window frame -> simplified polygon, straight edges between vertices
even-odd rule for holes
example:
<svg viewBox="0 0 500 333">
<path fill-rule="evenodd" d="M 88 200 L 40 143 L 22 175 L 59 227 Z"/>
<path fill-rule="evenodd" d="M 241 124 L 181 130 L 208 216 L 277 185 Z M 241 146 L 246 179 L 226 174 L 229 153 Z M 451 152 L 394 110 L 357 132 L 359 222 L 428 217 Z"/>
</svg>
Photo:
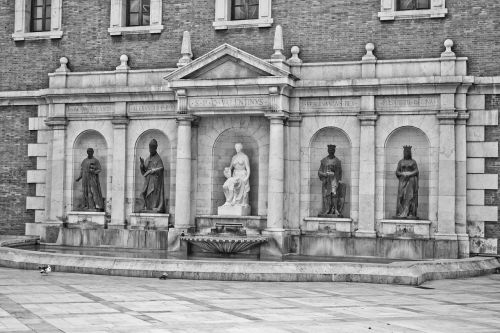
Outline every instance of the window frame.
<svg viewBox="0 0 500 333">
<path fill-rule="evenodd" d="M 154 34 L 158 34 L 162 32 L 164 28 L 162 24 L 162 0 L 150 0 L 150 21 L 149 25 L 133 26 L 127 26 L 127 0 L 111 0 L 110 25 L 108 31 L 111 36 L 118 36 L 128 34 L 143 34 L 147 33 Z"/>
<path fill-rule="evenodd" d="M 271 8 L 272 0 L 259 0 L 258 17 L 257 19 L 236 20 L 231 20 L 232 8 L 232 0 L 215 0 L 215 19 L 213 23 L 214 30 L 223 30 L 235 28 L 265 28 L 273 26 L 274 21 L 271 14 Z"/>
<path fill-rule="evenodd" d="M 234 2 L 238 0 L 231 0 L 231 14 L 230 16 L 232 21 L 237 21 L 253 19 L 258 19 L 258 9 L 259 3 L 257 0 L 257 17 L 255 18 L 249 18 L 249 14 L 250 8 L 251 6 L 255 6 L 255 4 L 250 5 L 248 2 L 252 0 L 241 0 L 244 1 L 242 5 L 236 5 Z M 240 19 L 236 19 L 235 16 L 235 8 L 237 7 L 244 7 L 245 17 L 246 18 Z"/>
<path fill-rule="evenodd" d="M 151 24 L 144 25 L 143 22 L 143 1 L 145 0 L 138 0 L 139 2 L 139 11 L 133 14 L 137 13 L 139 15 L 138 18 L 138 25 L 131 25 L 130 22 L 131 11 L 130 4 L 131 0 L 126 0 L 126 26 L 128 27 L 135 26 L 133 27 L 140 26 L 148 26 Z M 150 8 L 149 13 L 149 19 L 150 21 L 151 13 L 151 0 L 149 3 Z"/>
<path fill-rule="evenodd" d="M 14 33 L 11 35 L 14 41 L 34 40 L 41 39 L 59 39 L 63 37 L 62 24 L 62 0 L 51 0 L 51 6 L 50 29 L 43 31 L 32 31 L 31 21 L 32 21 L 31 13 L 33 0 L 15 0 L 15 10 Z"/>
<path fill-rule="evenodd" d="M 446 0 L 430 0 L 430 9 L 424 9 L 398 10 L 398 0 L 381 0 L 381 10 L 378 14 L 378 16 L 381 21 L 413 19 L 443 18 L 447 15 L 448 11 L 446 7 Z"/>
<path fill-rule="evenodd" d="M 42 0 L 42 5 L 37 7 L 37 0 L 32 0 L 31 2 L 30 25 L 30 32 L 41 32 L 50 31 L 50 24 L 47 28 L 47 22 L 48 24 L 51 20 L 51 16 L 47 17 L 47 7 L 52 6 L 52 1 L 50 0 Z M 42 16 L 40 17 L 35 17 L 34 11 L 41 6 L 42 9 Z M 42 26 L 41 30 L 35 30 L 35 25 L 38 20 L 42 20 Z M 51 1 L 50 5 L 46 5 L 48 1 Z"/>
</svg>

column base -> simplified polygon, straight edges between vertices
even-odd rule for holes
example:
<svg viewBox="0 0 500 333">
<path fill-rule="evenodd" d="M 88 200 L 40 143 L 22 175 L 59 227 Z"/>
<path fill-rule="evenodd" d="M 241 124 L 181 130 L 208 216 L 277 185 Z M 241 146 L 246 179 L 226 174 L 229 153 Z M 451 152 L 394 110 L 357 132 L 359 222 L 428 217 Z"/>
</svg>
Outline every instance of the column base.
<svg viewBox="0 0 500 333">
<path fill-rule="evenodd" d="M 434 236 L 435 240 L 440 240 L 457 241 L 458 239 L 458 238 L 457 234 L 453 234 L 439 233 L 435 233 Z"/>
<path fill-rule="evenodd" d="M 39 236 L 41 242 L 50 243 L 56 243 L 59 233 L 59 229 L 62 225 L 62 222 L 58 221 L 46 221 L 48 222 L 34 223 L 25 223 L 25 235 L 30 236 Z"/>
<path fill-rule="evenodd" d="M 370 231 L 358 230 L 354 232 L 354 237 L 361 238 L 376 238 L 376 232 L 374 231 Z"/>
<path fill-rule="evenodd" d="M 469 235 L 465 234 L 458 234 L 457 236 L 458 240 L 459 258 L 468 258 L 470 255 L 470 246 Z"/>
<path fill-rule="evenodd" d="M 112 224 L 108 224 L 107 227 L 109 229 L 127 229 L 127 224 L 125 223 L 120 224 L 116 223 L 117 224 L 113 223 L 110 223 Z"/>
<path fill-rule="evenodd" d="M 284 229 L 266 229 L 262 231 L 262 236 L 268 237 L 268 243 L 263 243 L 260 247 L 260 259 L 267 260 L 282 260 L 284 253 L 288 252 L 285 248 L 287 234 Z"/>
</svg>

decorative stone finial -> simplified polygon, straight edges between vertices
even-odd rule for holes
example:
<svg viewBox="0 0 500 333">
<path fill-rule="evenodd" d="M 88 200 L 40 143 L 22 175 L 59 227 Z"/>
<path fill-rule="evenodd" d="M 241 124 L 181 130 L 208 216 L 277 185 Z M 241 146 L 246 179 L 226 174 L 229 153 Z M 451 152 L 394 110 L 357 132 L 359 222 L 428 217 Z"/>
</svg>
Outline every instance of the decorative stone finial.
<svg viewBox="0 0 500 333">
<path fill-rule="evenodd" d="M 181 54 L 182 56 L 177 64 L 178 67 L 182 67 L 185 66 L 191 62 L 192 60 L 193 54 L 192 56 L 191 46 L 190 35 L 189 31 L 184 31 L 183 36 L 183 38 L 181 48 Z"/>
<path fill-rule="evenodd" d="M 60 67 L 55 70 L 59 73 L 70 72 L 69 68 L 67 67 L 68 61 L 69 63 L 68 58 L 64 57 L 61 57 L 59 61 L 60 63 Z"/>
<path fill-rule="evenodd" d="M 452 46 L 453 48 L 454 42 L 450 39 L 446 39 L 444 43 L 444 45 L 446 49 L 441 55 L 441 57 L 455 57 L 455 53 L 452 50 Z"/>
<path fill-rule="evenodd" d="M 120 56 L 120 60 L 121 64 L 120 65 L 116 67 L 116 70 L 127 70 L 131 68 L 128 65 L 128 61 L 129 59 L 127 55 L 124 54 Z"/>
<path fill-rule="evenodd" d="M 371 43 L 367 43 L 365 47 L 366 51 L 366 53 L 362 58 L 362 60 L 374 60 L 378 59 L 374 56 L 373 52 L 375 48 L 374 44 L 370 42 Z"/>
<path fill-rule="evenodd" d="M 290 64 L 299 65 L 297 64 L 302 64 L 303 61 L 299 58 L 300 48 L 297 46 L 293 46 L 291 49 L 292 57 L 288 59 L 288 63 Z"/>
<path fill-rule="evenodd" d="M 283 37 L 283 33 L 281 25 L 277 25 L 276 27 L 274 39 L 274 44 L 273 48 L 275 52 L 271 57 L 271 59 L 273 59 L 285 61 L 286 57 L 283 55 L 284 47 Z"/>
</svg>

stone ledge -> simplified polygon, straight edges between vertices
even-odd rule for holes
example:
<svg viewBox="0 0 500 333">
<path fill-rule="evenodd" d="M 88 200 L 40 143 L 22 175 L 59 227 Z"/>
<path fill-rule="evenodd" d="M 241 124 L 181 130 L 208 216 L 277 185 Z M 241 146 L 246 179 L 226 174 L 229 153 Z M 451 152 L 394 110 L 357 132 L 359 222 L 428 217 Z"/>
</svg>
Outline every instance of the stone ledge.
<svg viewBox="0 0 500 333">
<path fill-rule="evenodd" d="M 0 266 L 6 267 L 28 269 L 36 269 L 41 264 L 48 264 L 52 266 L 54 271 L 136 277 L 149 277 L 156 278 L 166 272 L 170 278 L 179 279 L 195 279 L 241 281 L 252 281 L 303 282 L 308 281 L 377 283 L 386 284 L 419 285 L 426 281 L 433 280 L 470 277 L 494 273 L 500 266 L 500 262 L 495 258 L 483 258 L 477 257 L 469 259 L 398 262 L 387 264 L 359 263 L 347 262 L 336 263 L 320 262 L 273 262 L 206 260 L 141 259 L 60 254 L 32 251 L 1 247 L 0 252 Z"/>
</svg>

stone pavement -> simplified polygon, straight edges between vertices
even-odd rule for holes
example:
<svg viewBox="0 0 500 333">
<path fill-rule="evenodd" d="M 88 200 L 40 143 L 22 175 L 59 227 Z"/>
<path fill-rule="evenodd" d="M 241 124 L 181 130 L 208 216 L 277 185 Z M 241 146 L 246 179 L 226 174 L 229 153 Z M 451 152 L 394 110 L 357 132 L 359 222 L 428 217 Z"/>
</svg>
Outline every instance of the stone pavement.
<svg viewBox="0 0 500 333">
<path fill-rule="evenodd" d="M 470 279 L 432 281 L 419 287 L 348 283 L 285 283 L 166 280 L 59 273 L 55 272 L 43 277 L 36 271 L 30 271 L 0 268 L 0 332 L 22 332 L 26 331 L 47 332 L 202 332 L 250 333 L 255 332 L 430 332 L 500 332 L 500 274 Z"/>
</svg>

